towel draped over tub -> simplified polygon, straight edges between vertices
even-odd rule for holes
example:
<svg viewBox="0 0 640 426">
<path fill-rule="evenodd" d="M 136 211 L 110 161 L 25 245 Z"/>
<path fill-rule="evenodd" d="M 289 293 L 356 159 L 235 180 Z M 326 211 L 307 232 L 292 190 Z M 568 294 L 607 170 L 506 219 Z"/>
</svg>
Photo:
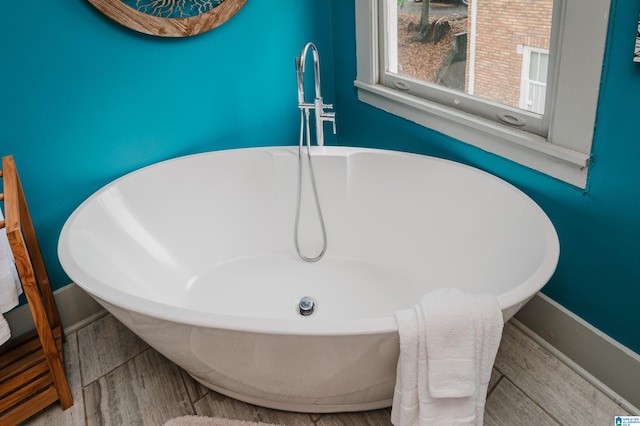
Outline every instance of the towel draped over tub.
<svg viewBox="0 0 640 426">
<path fill-rule="evenodd" d="M 483 294 L 479 295 L 464 293 L 456 289 L 441 289 L 426 294 L 414 308 L 397 311 L 395 316 L 399 331 L 400 352 L 391 418 L 393 424 L 397 426 L 430 425 L 482 425 L 487 390 L 495 357 L 501 340 L 503 325 L 502 313 L 495 296 Z"/>
</svg>

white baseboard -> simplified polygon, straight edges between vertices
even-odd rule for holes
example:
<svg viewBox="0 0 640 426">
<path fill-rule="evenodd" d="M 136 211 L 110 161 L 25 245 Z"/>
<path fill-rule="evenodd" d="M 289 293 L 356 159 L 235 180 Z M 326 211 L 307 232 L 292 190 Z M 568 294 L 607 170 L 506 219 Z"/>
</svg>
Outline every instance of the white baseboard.
<svg viewBox="0 0 640 426">
<path fill-rule="evenodd" d="M 639 390 L 640 376 L 640 355 L 634 352 L 600 331 L 543 294 L 539 293 L 516 314 L 514 324 L 588 381 L 606 394 L 631 414 L 640 415 L 640 394 Z"/>
<path fill-rule="evenodd" d="M 85 325 L 100 316 L 105 314 L 106 312 L 100 305 L 76 284 L 73 283 L 53 292 L 57 304 L 65 334 L 72 332 Z M 18 336 L 34 329 L 35 327 L 28 305 L 22 305 L 12 310 L 4 315 L 10 327 L 12 336 Z"/>
</svg>

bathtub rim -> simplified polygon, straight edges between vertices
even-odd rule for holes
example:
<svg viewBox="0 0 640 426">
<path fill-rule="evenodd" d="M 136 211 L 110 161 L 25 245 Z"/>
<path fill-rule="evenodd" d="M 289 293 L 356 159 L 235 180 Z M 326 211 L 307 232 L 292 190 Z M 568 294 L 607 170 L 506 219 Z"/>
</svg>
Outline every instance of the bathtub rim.
<svg viewBox="0 0 640 426">
<path fill-rule="evenodd" d="M 106 190 L 133 175 L 174 162 L 188 160 L 189 158 L 212 155 L 223 152 L 260 151 L 278 151 L 297 156 L 297 146 L 284 145 L 225 149 L 181 156 L 157 162 L 129 172 L 99 188 L 79 205 L 66 220 L 60 234 L 58 245 L 58 256 L 65 273 L 80 287 L 99 302 L 101 300 L 131 311 L 173 322 L 202 327 L 211 327 L 259 333 L 283 334 L 328 335 L 372 334 L 391 332 L 397 332 L 397 326 L 393 316 L 369 318 L 313 321 L 314 317 L 301 317 L 299 322 L 288 318 L 265 318 L 225 315 L 186 308 L 147 299 L 117 289 L 89 275 L 74 260 L 65 241 L 75 219 L 82 211 L 84 207 Z M 496 297 L 506 321 L 512 316 L 541 289 L 545 286 L 555 272 L 559 260 L 560 248 L 558 236 L 552 222 L 539 205 L 525 193 L 510 183 L 496 176 L 477 168 L 457 162 L 432 156 L 393 150 L 355 147 L 331 146 L 312 147 L 312 154 L 344 156 L 362 152 L 415 157 L 426 157 L 433 161 L 443 162 L 453 166 L 469 169 L 480 174 L 522 197 L 526 203 L 530 205 L 543 224 L 547 249 L 544 259 L 533 274 L 512 289 Z"/>
</svg>

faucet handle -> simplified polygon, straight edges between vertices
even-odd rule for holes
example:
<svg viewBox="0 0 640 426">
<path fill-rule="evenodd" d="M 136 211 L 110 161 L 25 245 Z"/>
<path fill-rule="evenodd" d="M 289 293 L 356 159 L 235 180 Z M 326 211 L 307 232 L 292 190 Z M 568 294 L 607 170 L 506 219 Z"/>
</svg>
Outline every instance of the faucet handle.
<svg viewBox="0 0 640 426">
<path fill-rule="evenodd" d="M 337 133 L 336 129 L 335 112 L 333 111 L 325 111 L 325 108 L 332 109 L 333 109 L 333 104 L 326 104 L 322 103 L 321 106 L 320 117 L 323 123 L 326 122 L 332 122 L 333 134 Z"/>
<path fill-rule="evenodd" d="M 323 121 L 332 122 L 333 134 L 337 134 L 336 127 L 335 112 L 323 112 L 321 117 Z M 332 106 L 326 105 L 330 108 Z"/>
</svg>

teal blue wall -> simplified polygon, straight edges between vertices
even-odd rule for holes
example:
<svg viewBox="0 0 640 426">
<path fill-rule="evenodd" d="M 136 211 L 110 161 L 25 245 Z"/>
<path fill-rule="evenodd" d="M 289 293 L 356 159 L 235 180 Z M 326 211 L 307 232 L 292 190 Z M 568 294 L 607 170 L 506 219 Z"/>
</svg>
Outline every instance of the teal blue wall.
<svg viewBox="0 0 640 426">
<path fill-rule="evenodd" d="M 640 192 L 635 185 L 640 181 L 640 138 L 636 136 L 640 106 L 640 65 L 631 61 L 640 3 L 632 1 L 614 0 L 593 150 L 594 162 L 586 192 L 358 102 L 353 84 L 355 77 L 355 36 L 353 0 L 290 0 L 276 8 L 270 1 L 252 0 L 229 22 L 211 32 L 188 39 L 170 40 L 140 35 L 109 21 L 83 0 L 50 0 L 39 2 L 36 10 L 32 3 L 12 1 L 3 9 L 6 18 L 0 28 L 0 155 L 15 155 L 54 286 L 58 288 L 70 282 L 57 263 L 56 244 L 64 220 L 83 199 L 107 182 L 138 167 L 178 155 L 230 147 L 297 143 L 298 121 L 293 60 L 306 40 L 317 42 L 323 62 L 323 87 L 327 100 L 336 102 L 340 143 L 405 150 L 449 158 L 488 170 L 521 188 L 544 208 L 557 228 L 563 246 L 558 270 L 543 292 L 636 352 L 640 352 L 637 316 L 640 291 Z"/>
<path fill-rule="evenodd" d="M 58 235 L 67 216 L 90 194 L 114 178 L 139 167 L 161 160 L 185 154 L 230 147 L 296 144 L 298 135 L 297 89 L 294 62 L 305 42 L 312 40 L 319 46 L 324 72 L 323 86 L 328 94 L 333 93 L 330 30 L 330 6 L 323 0 L 286 2 L 286 7 L 262 0 L 251 0 L 227 23 L 207 33 L 184 39 L 164 39 L 139 34 L 115 23 L 102 15 L 85 0 L 48 0 L 39 2 L 11 1 L 4 5 L 0 41 L 0 155 L 14 154 L 53 284 L 57 289 L 70 282 L 58 263 L 56 249 Z"/>
<path fill-rule="evenodd" d="M 336 98 L 340 143 L 347 145 L 361 145 L 404 150 L 449 158 L 481 168 L 501 177 L 519 187 L 541 205 L 556 226 L 561 244 L 561 255 L 556 274 L 544 289 L 544 293 L 623 344 L 640 353 L 640 335 L 638 317 L 640 297 L 640 119 L 640 64 L 632 61 L 640 4 L 636 1 L 612 0 L 612 9 L 593 149 L 593 162 L 587 191 L 582 191 L 564 183 L 358 102 L 353 83 L 355 76 L 354 7 L 352 1 L 332 0 Z"/>
</svg>

